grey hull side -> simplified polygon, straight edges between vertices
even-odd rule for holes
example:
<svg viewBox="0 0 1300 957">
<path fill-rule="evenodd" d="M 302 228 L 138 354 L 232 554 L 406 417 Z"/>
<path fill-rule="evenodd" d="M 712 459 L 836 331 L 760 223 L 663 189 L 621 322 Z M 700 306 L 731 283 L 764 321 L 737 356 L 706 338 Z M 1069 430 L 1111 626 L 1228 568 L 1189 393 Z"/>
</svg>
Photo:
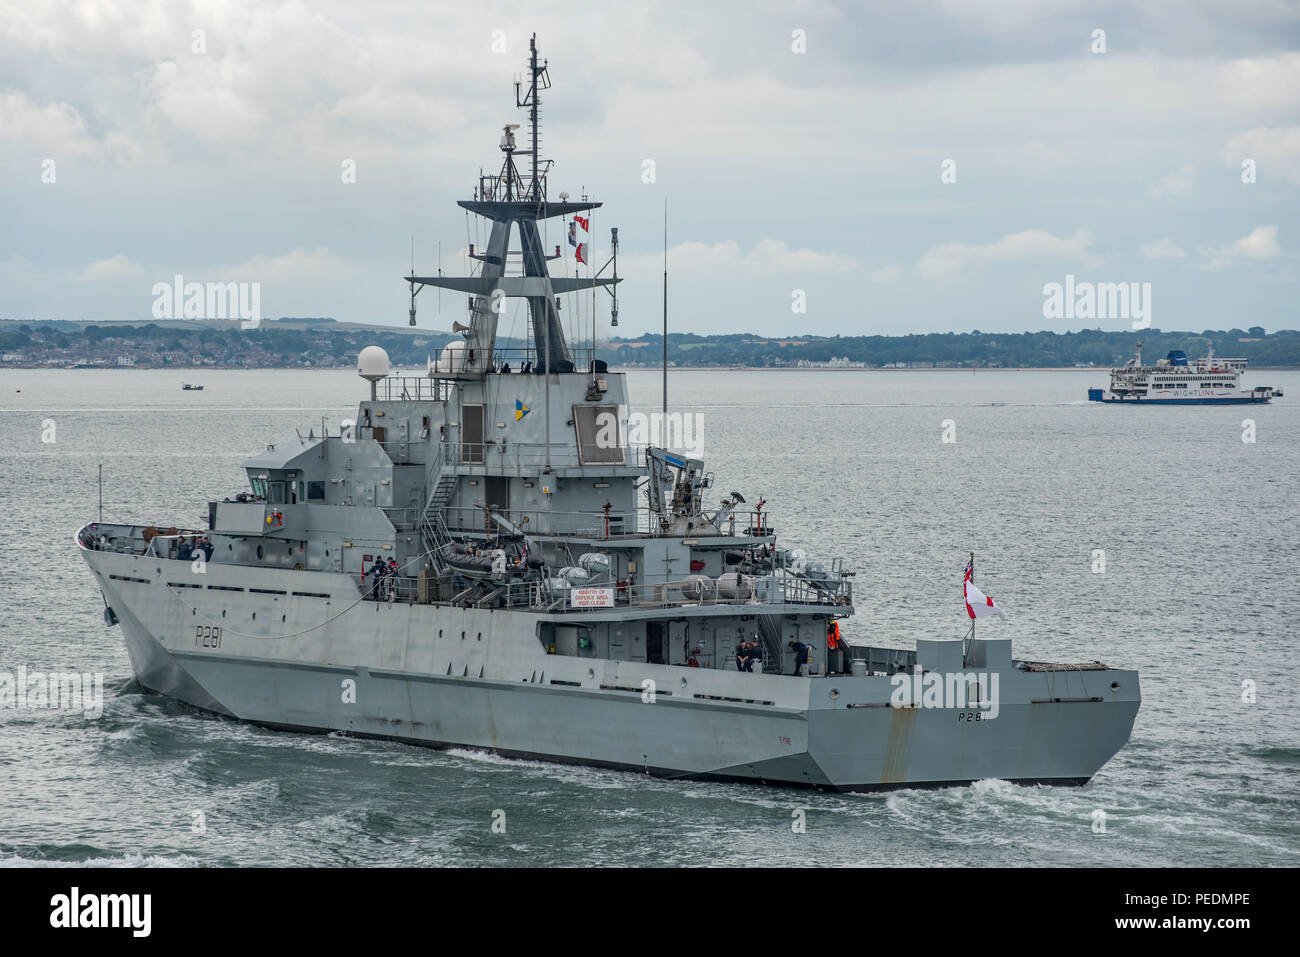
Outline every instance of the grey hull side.
<svg viewBox="0 0 1300 957">
<path fill-rule="evenodd" d="M 890 678 L 839 675 L 810 677 L 763 675 L 546 654 L 533 633 L 535 618 L 524 614 L 427 606 L 357 604 L 309 636 L 277 637 L 270 632 L 284 625 L 250 597 L 205 593 L 203 601 L 219 601 L 245 629 L 267 628 L 267 635 L 226 632 L 219 648 L 195 647 L 192 622 L 199 619 L 128 556 L 87 555 L 120 622 L 136 676 L 143 686 L 205 710 L 276 728 L 382 737 L 435 747 L 463 747 L 557 762 L 636 770 L 661 776 L 746 781 L 850 791 L 955 785 L 988 778 L 1062 784 L 1083 784 L 1127 741 L 1141 700 L 1136 672 L 1110 671 L 1040 674 L 1007 669 L 1001 673 L 1001 704 L 996 717 L 944 708 L 890 707 Z M 113 568 L 135 576 L 123 582 L 104 572 Z M 654 700 L 641 693 L 647 678 L 655 682 Z M 205 613 L 219 619 L 224 611 L 204 606 Z"/>
<path fill-rule="evenodd" d="M 356 670 L 271 666 L 188 658 L 198 675 L 184 686 L 211 682 L 221 695 L 236 693 L 226 685 L 241 685 L 239 718 L 271 728 L 299 732 L 336 731 L 433 747 L 479 749 L 513 757 L 642 772 L 668 778 L 744 781 L 844 791 L 956 786 L 994 777 L 1021 783 L 1082 785 L 1127 741 L 1138 706 L 1064 704 L 1024 705 L 1003 709 L 999 718 L 965 730 L 985 736 L 977 741 L 952 738 L 953 713 L 914 708 L 771 714 L 742 709 L 726 711 L 657 699 L 651 712 L 637 695 L 511 685 L 465 677 L 415 679 Z M 371 708 L 346 713 L 321 693 L 323 685 L 332 691 L 346 676 L 357 680 L 359 698 L 372 699 Z M 1077 735 L 1080 707 L 1091 707 L 1089 733 Z M 151 688 L 204 708 L 177 689 Z M 719 754 L 733 755 L 732 764 L 713 764 Z"/>
</svg>

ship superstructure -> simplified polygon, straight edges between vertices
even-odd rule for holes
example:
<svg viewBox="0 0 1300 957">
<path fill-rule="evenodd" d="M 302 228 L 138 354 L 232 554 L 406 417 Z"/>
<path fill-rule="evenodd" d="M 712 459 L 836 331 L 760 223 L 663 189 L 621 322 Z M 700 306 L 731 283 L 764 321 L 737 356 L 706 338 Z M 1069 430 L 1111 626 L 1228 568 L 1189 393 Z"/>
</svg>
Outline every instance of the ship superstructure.
<svg viewBox="0 0 1300 957">
<path fill-rule="evenodd" d="M 1260 385 L 1245 391 L 1239 385 L 1247 362 L 1246 358 L 1215 358 L 1212 346 L 1207 349 L 1207 356 L 1190 362 L 1183 350 L 1173 350 L 1153 365 L 1144 365 L 1141 356 L 1142 346 L 1139 342 L 1135 357 L 1124 366 L 1112 369 L 1109 390 L 1088 389 L 1088 400 L 1112 403 L 1173 404 L 1180 405 L 1203 404 L 1256 404 L 1269 402 L 1273 397 L 1282 397 L 1282 390 Z"/>
<path fill-rule="evenodd" d="M 987 777 L 1074 785 L 1088 780 L 1127 740 L 1140 702 L 1138 675 L 1099 664 L 1055 665 L 1013 659 L 1007 638 L 935 639 L 906 650 L 866 640 L 889 637 L 885 625 L 862 626 L 853 641 L 839 637 L 854 613 L 854 571 L 785 546 L 764 501 L 750 489 L 721 491 L 704 462 L 672 448 L 629 444 L 626 377 L 566 337 L 556 297 L 616 289 L 617 276 L 551 277 L 538 223 L 588 213 L 600 204 L 548 197 L 549 164 L 538 158 L 537 98 L 550 79 L 534 45 L 516 102 L 530 112 L 531 147 L 520 151 L 510 125 L 499 142 L 504 163 L 460 205 L 491 224 L 477 274 L 461 278 L 409 275 L 412 321 L 418 290 L 430 285 L 468 295 L 468 324 L 422 376 L 392 376 L 382 349 L 366 348 L 357 364 L 370 389 L 353 424 L 271 447 L 244 463 L 250 489 L 209 505 L 209 529 L 91 523 L 77 540 L 104 596 L 106 621 L 120 625 L 139 683 L 204 709 L 277 728 L 343 732 L 692 778 L 731 779 L 848 790 L 963 783 Z M 526 300 L 530 334 L 514 354 L 496 341 L 503 300 Z"/>
</svg>

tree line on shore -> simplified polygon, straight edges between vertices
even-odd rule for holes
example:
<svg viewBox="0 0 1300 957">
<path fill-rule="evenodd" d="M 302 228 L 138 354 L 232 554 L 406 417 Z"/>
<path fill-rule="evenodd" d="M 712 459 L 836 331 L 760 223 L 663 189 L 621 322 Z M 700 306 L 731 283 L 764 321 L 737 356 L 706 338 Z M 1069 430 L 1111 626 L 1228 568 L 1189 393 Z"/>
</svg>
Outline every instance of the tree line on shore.
<svg viewBox="0 0 1300 957">
<path fill-rule="evenodd" d="M 1142 342 L 1145 361 L 1152 362 L 1177 349 L 1196 359 L 1212 347 L 1217 356 L 1248 358 L 1252 366 L 1300 367 L 1300 331 L 1272 332 L 1256 327 L 1194 332 L 1160 330 L 999 333 L 938 333 L 898 336 L 762 337 L 751 334 L 702 335 L 691 333 L 668 334 L 668 362 L 677 366 L 787 367 L 843 361 L 877 368 L 901 365 L 1016 368 L 1123 365 Z M 382 345 L 396 366 L 422 366 L 429 355 L 435 358 L 452 336 L 444 332 L 388 331 L 384 326 L 348 327 L 321 320 L 268 320 L 255 330 L 202 322 L 157 324 L 153 323 L 0 322 L 0 361 L 8 365 L 46 365 L 81 362 L 111 364 L 121 356 L 138 365 L 156 364 L 349 366 L 364 345 Z M 648 333 L 633 339 L 600 341 L 597 355 L 612 367 L 657 366 L 663 360 L 662 336 Z"/>
</svg>

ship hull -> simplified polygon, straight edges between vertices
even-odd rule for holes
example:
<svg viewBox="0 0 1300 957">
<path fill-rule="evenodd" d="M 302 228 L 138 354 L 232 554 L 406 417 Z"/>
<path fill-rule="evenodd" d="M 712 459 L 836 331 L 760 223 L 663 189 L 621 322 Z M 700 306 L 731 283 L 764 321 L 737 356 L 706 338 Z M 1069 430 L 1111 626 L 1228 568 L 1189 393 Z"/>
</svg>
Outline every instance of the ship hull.
<svg viewBox="0 0 1300 957">
<path fill-rule="evenodd" d="M 629 770 L 667 777 L 739 781 L 849 791 L 958 785 L 984 779 L 1074 785 L 1086 782 L 1128 740 L 1140 702 L 1137 673 L 1111 670 L 1046 674 L 1002 669 L 998 712 L 891 705 L 892 682 L 886 675 L 794 677 L 548 654 L 536 637 L 536 614 L 364 601 L 348 576 L 315 573 L 208 566 L 213 589 L 178 591 L 167 584 L 170 562 L 121 554 L 83 551 L 119 621 L 136 677 L 142 686 L 207 711 L 274 728 L 386 738 L 432 747 L 481 749 L 517 757 Z M 282 608 L 264 598 L 227 590 L 244 576 L 267 588 L 313 580 L 313 590 L 335 594 L 330 607 Z M 219 638 L 201 637 L 206 622 L 225 622 Z M 286 621 L 319 622 L 318 627 L 291 629 Z"/>
<path fill-rule="evenodd" d="M 1146 398 L 1122 398 L 1112 396 L 1091 400 L 1108 404 L 1143 405 L 1211 405 L 1266 404 L 1270 402 L 1271 397 L 1260 397 L 1244 396 L 1182 399 Z"/>
</svg>

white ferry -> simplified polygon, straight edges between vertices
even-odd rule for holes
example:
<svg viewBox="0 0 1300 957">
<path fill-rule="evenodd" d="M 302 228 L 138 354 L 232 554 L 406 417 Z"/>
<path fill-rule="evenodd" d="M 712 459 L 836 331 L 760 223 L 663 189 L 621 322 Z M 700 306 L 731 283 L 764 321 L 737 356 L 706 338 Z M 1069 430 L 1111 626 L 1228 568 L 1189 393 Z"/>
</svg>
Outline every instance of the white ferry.
<svg viewBox="0 0 1300 957">
<path fill-rule="evenodd" d="M 1274 397 L 1282 397 L 1282 390 L 1266 386 L 1242 389 L 1239 381 L 1247 363 L 1245 358 L 1216 358 L 1210 346 L 1207 356 L 1190 362 L 1183 350 L 1173 350 L 1153 366 L 1143 366 L 1139 342 L 1136 357 L 1123 367 L 1112 369 L 1110 389 L 1088 389 L 1089 401 L 1137 404 L 1222 404 L 1267 403 Z"/>
</svg>

